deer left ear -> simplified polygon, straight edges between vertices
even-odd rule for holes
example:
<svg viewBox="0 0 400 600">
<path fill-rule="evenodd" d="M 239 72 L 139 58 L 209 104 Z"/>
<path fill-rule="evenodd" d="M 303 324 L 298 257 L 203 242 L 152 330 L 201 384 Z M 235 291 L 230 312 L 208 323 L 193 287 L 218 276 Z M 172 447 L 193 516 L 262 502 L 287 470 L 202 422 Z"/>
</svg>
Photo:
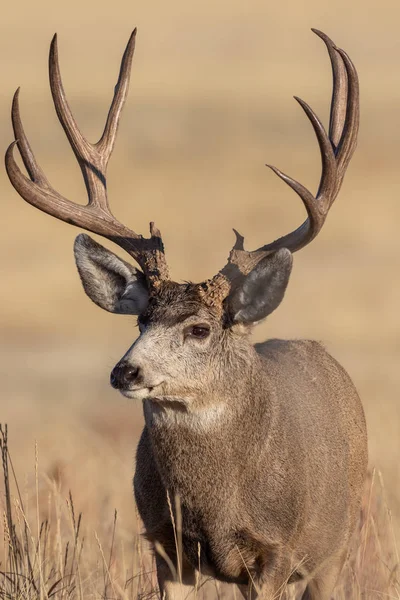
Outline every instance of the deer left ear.
<svg viewBox="0 0 400 600">
<path fill-rule="evenodd" d="M 230 319 L 234 323 L 253 324 L 265 318 L 277 308 L 283 299 L 289 279 L 292 267 L 292 253 L 284 247 L 262 259 L 256 266 L 244 279 L 238 287 L 234 289 L 226 300 L 226 306 Z"/>
</svg>

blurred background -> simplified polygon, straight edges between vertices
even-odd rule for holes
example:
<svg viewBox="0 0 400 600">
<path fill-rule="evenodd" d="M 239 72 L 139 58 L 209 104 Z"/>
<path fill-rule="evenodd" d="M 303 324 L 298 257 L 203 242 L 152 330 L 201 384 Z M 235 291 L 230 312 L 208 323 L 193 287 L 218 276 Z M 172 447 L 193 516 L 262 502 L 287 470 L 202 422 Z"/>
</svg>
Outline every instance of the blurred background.
<svg viewBox="0 0 400 600">
<path fill-rule="evenodd" d="M 149 220 L 155 220 L 163 235 L 174 280 L 201 280 L 213 274 L 223 265 L 234 239 L 232 226 L 245 235 L 247 248 L 254 249 L 293 229 L 305 219 L 300 199 L 263 165 L 270 161 L 315 191 L 320 177 L 319 150 L 310 125 L 292 95 L 303 97 L 327 124 L 331 87 L 330 63 L 324 44 L 309 31 L 312 26 L 323 30 L 350 54 L 358 69 L 361 85 L 362 115 L 358 147 L 339 196 L 318 239 L 296 255 L 292 278 L 283 305 L 254 334 L 257 341 L 270 337 L 319 339 L 350 373 L 363 399 L 369 428 L 370 463 L 382 470 L 396 528 L 400 532 L 400 314 L 400 235 L 400 67 L 399 4 L 395 0 L 272 2 L 265 1 L 139 2 L 116 1 L 112 3 L 71 0 L 67 3 L 21 1 L 8 4 L 0 22 L 0 146 L 4 151 L 13 138 L 9 114 L 13 91 L 21 85 L 21 109 L 25 128 L 38 160 L 54 186 L 68 198 L 85 203 L 85 191 L 80 171 L 53 110 L 47 72 L 47 53 L 52 34 L 58 32 L 62 76 L 69 101 L 83 133 L 93 142 L 101 135 L 124 47 L 134 25 L 139 27 L 129 97 L 123 113 L 117 144 L 108 170 L 109 197 L 114 214 L 136 231 L 147 235 Z M 110 370 L 137 336 L 135 318 L 109 315 L 92 304 L 83 292 L 73 260 L 72 244 L 79 231 L 30 207 L 19 198 L 1 168 L 0 181 L 3 225 L 0 240 L 1 273 L 0 352 L 1 393 L 0 421 L 9 423 L 10 451 L 22 486 L 29 487 L 34 474 L 36 440 L 40 473 L 58 482 L 63 494 L 71 488 L 77 506 L 97 522 L 109 510 L 118 509 L 129 529 L 135 522 L 131 486 L 136 443 L 143 423 L 141 406 L 121 397 L 109 387 Z"/>
</svg>

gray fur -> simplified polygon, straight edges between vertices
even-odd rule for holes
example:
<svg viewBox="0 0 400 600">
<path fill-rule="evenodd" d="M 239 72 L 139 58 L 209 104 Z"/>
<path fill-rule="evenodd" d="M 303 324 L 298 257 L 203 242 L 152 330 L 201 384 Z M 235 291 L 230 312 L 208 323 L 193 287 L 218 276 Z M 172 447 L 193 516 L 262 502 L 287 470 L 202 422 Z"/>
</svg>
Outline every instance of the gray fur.
<svg viewBox="0 0 400 600">
<path fill-rule="evenodd" d="M 143 400 L 145 425 L 138 447 L 134 491 L 148 539 L 161 545 L 176 565 L 175 542 L 167 496 L 178 496 L 181 502 L 183 551 L 182 584 L 174 582 L 168 567 L 160 555 L 156 556 L 158 578 L 161 591 L 169 599 L 184 598 L 193 586 L 200 553 L 201 573 L 238 585 L 243 593 L 250 597 L 249 587 L 251 579 L 264 599 L 276 597 L 284 583 L 301 579 L 307 582 L 303 600 L 328 600 L 346 557 L 350 538 L 357 520 L 367 461 L 367 440 L 364 414 L 358 395 L 347 373 L 317 342 L 272 340 L 254 346 L 250 340 L 248 323 L 233 323 L 229 310 L 251 306 L 251 294 L 255 276 L 251 274 L 246 291 L 236 290 L 225 303 L 226 311 L 205 304 L 197 285 L 164 282 L 139 317 L 140 336 L 120 362 L 135 367 L 136 379 L 122 392 L 129 397 Z M 278 300 L 283 296 L 291 266 L 290 253 L 279 251 L 271 263 L 259 266 L 260 281 L 269 281 Z M 203 340 L 190 335 L 192 325 L 208 325 L 211 334 Z M 262 288 L 256 283 L 256 297 Z"/>
</svg>

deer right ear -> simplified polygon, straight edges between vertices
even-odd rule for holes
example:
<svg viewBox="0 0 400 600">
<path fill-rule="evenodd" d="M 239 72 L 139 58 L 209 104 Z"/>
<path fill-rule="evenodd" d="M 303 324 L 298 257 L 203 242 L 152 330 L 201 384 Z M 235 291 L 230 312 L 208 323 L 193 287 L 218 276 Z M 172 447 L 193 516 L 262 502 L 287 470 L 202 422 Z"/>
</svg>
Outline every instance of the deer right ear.
<svg viewBox="0 0 400 600">
<path fill-rule="evenodd" d="M 121 314 L 128 314 L 137 315 L 144 311 L 148 302 L 148 293 L 145 276 L 142 272 L 120 258 L 85 234 L 81 234 L 75 239 L 74 251 L 77 268 L 85 291 L 91 300 L 100 307 L 110 312 Z"/>
</svg>

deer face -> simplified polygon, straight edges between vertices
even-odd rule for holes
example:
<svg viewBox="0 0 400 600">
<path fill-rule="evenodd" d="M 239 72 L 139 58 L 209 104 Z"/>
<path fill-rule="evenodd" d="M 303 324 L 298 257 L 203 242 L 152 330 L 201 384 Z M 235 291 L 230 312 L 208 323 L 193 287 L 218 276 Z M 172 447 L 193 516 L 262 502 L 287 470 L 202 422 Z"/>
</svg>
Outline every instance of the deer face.
<svg viewBox="0 0 400 600">
<path fill-rule="evenodd" d="M 212 396 L 232 382 L 233 373 L 238 373 L 238 367 L 243 371 L 249 363 L 247 359 L 251 347 L 247 339 L 251 326 L 271 313 L 281 303 L 291 271 L 292 260 L 290 251 L 282 249 L 261 260 L 253 270 L 238 283 L 224 300 L 213 304 L 204 293 L 204 285 L 188 283 L 180 284 L 164 280 L 157 290 L 149 295 L 146 280 L 142 273 L 86 236 L 82 235 L 77 238 L 75 249 L 76 262 L 85 291 L 94 302 L 104 309 L 113 312 L 138 315 L 139 337 L 111 372 L 111 384 L 126 396 L 137 399 L 149 398 L 183 402 L 187 404 L 198 401 L 199 396 Z"/>
<path fill-rule="evenodd" d="M 140 336 L 112 371 L 111 384 L 126 396 L 140 399 L 146 397 L 185 398 L 188 402 L 201 391 L 207 390 L 218 377 L 218 371 L 214 368 L 218 363 L 218 355 L 222 348 L 232 343 L 222 315 L 202 302 L 195 285 L 167 283 L 148 303 L 147 307 L 138 317 Z"/>
</svg>

